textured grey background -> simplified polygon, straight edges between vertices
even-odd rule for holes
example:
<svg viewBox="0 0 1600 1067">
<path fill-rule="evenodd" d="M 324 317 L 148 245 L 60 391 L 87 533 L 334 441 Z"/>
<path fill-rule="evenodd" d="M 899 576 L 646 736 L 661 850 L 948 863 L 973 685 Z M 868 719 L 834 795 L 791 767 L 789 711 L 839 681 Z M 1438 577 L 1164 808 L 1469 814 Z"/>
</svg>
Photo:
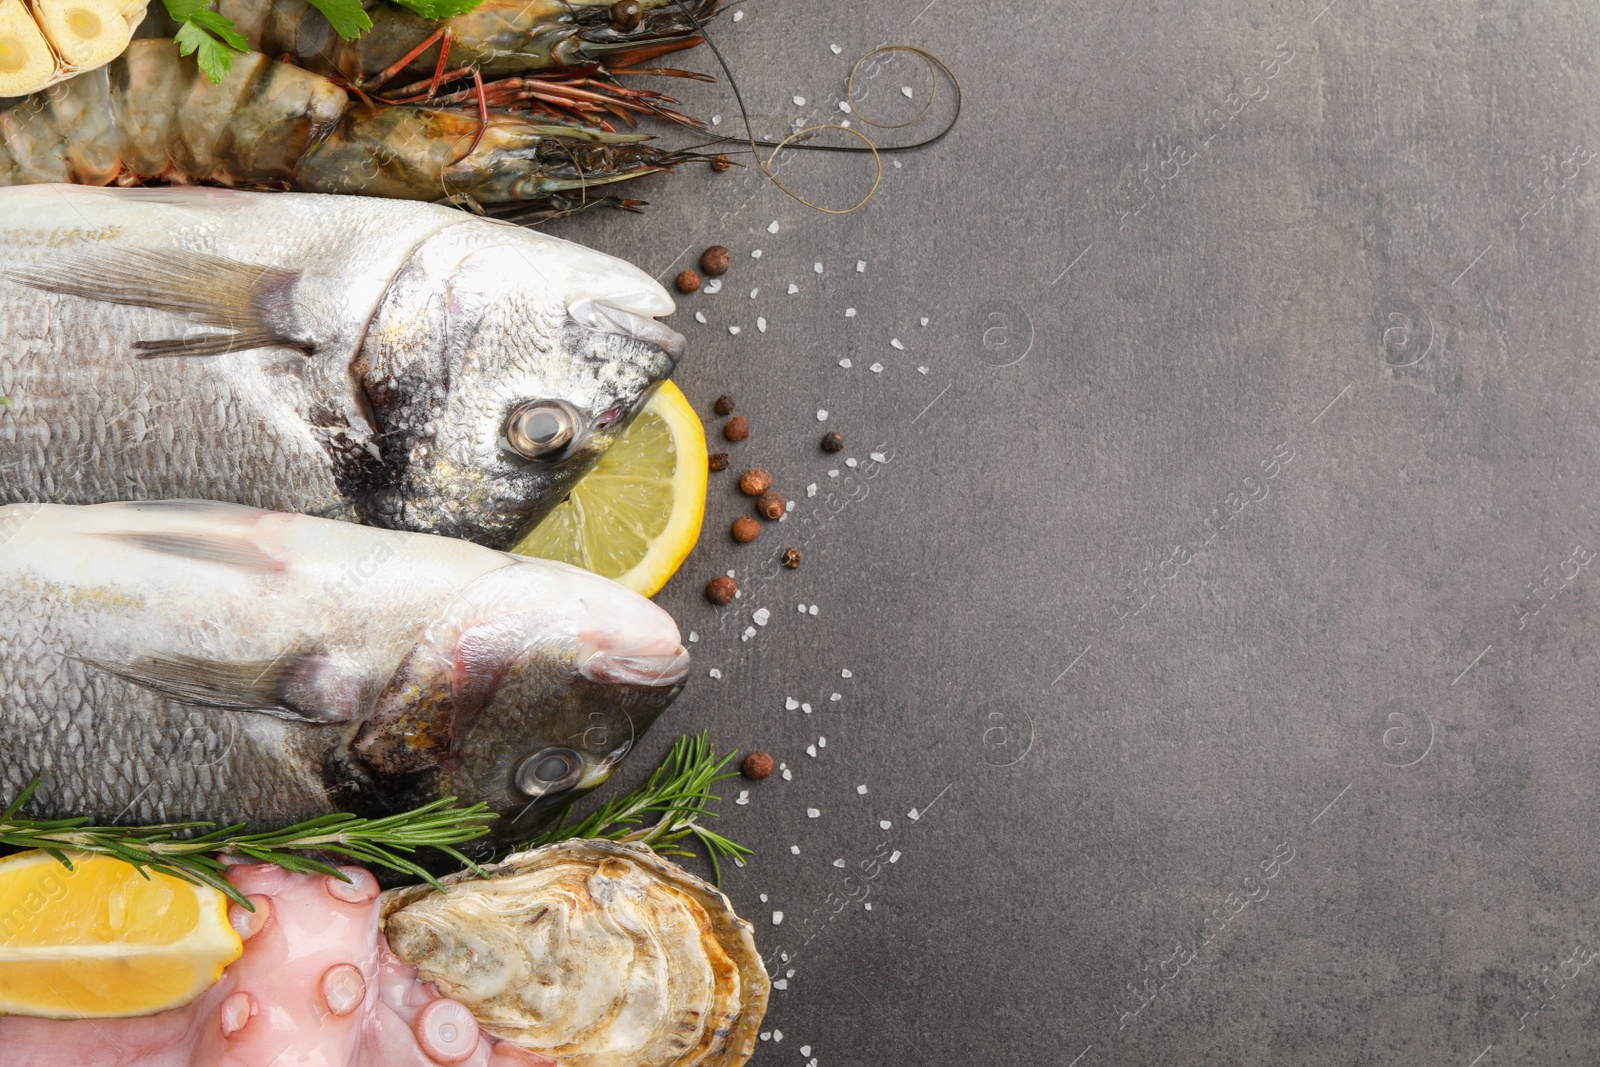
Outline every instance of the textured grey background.
<svg viewBox="0 0 1600 1067">
<path fill-rule="evenodd" d="M 910 42 L 940 54 L 964 83 L 966 114 L 947 141 L 888 164 L 876 198 L 850 216 L 810 212 L 749 172 L 715 176 L 701 166 L 643 184 L 648 214 L 578 217 L 554 231 L 620 254 L 667 279 L 713 241 L 735 253 L 721 293 L 684 298 L 675 321 L 694 345 L 678 379 L 714 428 L 710 400 L 728 391 L 755 427 L 713 486 L 703 543 L 661 599 L 698 638 L 692 686 L 622 777 L 636 778 L 677 733 L 708 727 L 721 745 L 770 750 L 793 774 L 728 793 L 722 829 L 758 850 L 726 883 L 787 987 L 775 992 L 757 1064 L 844 1064 L 1593 1064 L 1600 1053 L 1600 911 L 1596 883 L 1596 473 L 1596 8 L 1581 3 L 1167 3 L 755 2 L 714 26 L 763 134 L 836 118 L 851 61 L 881 42 Z M 911 117 L 932 84 L 920 61 L 901 54 L 861 74 L 858 103 L 880 122 Z M 732 479 L 746 465 L 771 468 L 797 509 L 750 547 L 729 542 L 726 525 L 745 508 Z M 782 171 L 808 197 L 844 207 L 871 181 L 870 160 L 809 156 Z M 682 98 L 729 130 L 737 113 L 725 87 L 683 86 Z M 749 592 L 722 612 L 699 595 L 706 579 L 733 567 Z M 823 429 L 843 432 L 855 470 L 816 450 Z M 801 544 L 804 566 L 773 575 L 773 556 Z"/>
</svg>

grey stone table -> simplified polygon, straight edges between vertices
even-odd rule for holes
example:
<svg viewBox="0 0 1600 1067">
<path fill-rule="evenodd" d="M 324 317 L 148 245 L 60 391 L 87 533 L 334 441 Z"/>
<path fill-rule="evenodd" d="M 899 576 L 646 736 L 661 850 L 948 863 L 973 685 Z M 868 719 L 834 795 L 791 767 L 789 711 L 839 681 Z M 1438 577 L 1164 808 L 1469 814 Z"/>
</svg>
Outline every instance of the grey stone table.
<svg viewBox="0 0 1600 1067">
<path fill-rule="evenodd" d="M 1230 1 L 1211 5 L 751 0 L 714 24 L 761 135 L 861 116 L 897 124 L 931 101 L 929 70 L 909 52 L 877 56 L 856 75 L 857 116 L 838 108 L 852 61 L 888 41 L 924 46 L 946 60 L 966 91 L 961 122 L 939 145 L 887 158 L 877 196 L 847 216 L 812 212 L 748 169 L 719 175 L 700 165 L 642 183 L 646 214 L 589 213 L 554 228 L 671 277 L 713 242 L 734 252 L 720 292 L 684 297 L 675 320 L 693 342 L 679 379 L 716 432 L 710 401 L 726 391 L 755 428 L 713 485 L 703 542 L 661 600 L 697 638 L 692 686 L 622 776 L 635 779 L 678 733 L 708 728 L 719 745 L 770 751 L 792 775 L 729 786 L 721 829 L 757 852 L 725 885 L 757 932 L 778 983 L 756 1064 L 1287 1064 L 1592 1065 L 1600 1054 L 1600 902 L 1595 899 L 1597 775 L 1597 414 L 1597 11 L 1592 5 Z M 782 180 L 819 204 L 847 207 L 871 184 L 870 158 L 783 156 Z M 728 540 L 727 525 L 747 508 L 733 477 L 750 465 L 770 468 L 796 507 L 749 547 Z M 738 127 L 726 84 L 673 86 L 695 112 Z M 955 96 L 944 80 L 922 126 L 867 132 L 884 145 L 936 128 Z M 746 592 L 726 610 L 704 602 L 705 580 L 733 568 Z M 825 429 L 848 441 L 837 457 L 816 447 Z M 805 554 L 798 571 L 773 562 L 791 544 Z"/>
</svg>

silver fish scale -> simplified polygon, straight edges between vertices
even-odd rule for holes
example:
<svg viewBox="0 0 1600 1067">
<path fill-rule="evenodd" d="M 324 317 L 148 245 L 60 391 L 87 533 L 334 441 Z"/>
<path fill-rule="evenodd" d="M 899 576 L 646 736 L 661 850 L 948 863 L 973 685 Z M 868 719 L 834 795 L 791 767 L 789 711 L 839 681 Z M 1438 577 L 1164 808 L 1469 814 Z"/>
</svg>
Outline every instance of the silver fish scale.
<svg viewBox="0 0 1600 1067">
<path fill-rule="evenodd" d="M 218 820 L 285 823 L 328 808 L 327 795 L 308 768 L 301 725 L 180 705 L 60 653 L 76 644 L 67 612 L 49 610 L 64 598 L 55 591 L 34 586 L 9 591 L 0 609 L 0 651 L 0 692 L 5 714 L 0 716 L 0 792 L 13 797 L 39 775 L 41 800 L 27 810 L 41 816 L 86 815 L 94 821 L 144 823 L 194 818 L 197 812 Z"/>
<path fill-rule="evenodd" d="M 105 306 L 73 297 L 30 294 L 30 300 L 14 301 L 10 319 L 43 331 L 52 319 L 81 342 L 73 347 L 86 357 L 63 361 L 57 346 L 13 342 L 0 349 L 0 385 L 14 405 L 0 420 L 0 455 L 10 456 L 0 488 L 0 503 L 49 501 L 67 503 L 144 498 L 151 486 L 186 484 L 195 496 L 226 499 L 270 509 L 301 510 L 328 517 L 351 518 L 354 514 L 337 490 L 329 457 L 304 426 L 281 418 L 281 402 L 264 395 L 241 395 L 218 378 L 266 358 L 260 352 L 196 359 L 137 360 L 125 350 L 128 332 L 104 327 Z M 174 329 L 169 317 L 150 312 L 146 336 L 164 336 Z M 16 287 L 0 282 L 0 301 L 16 296 Z M 100 411 L 84 404 L 85 394 L 103 398 Z M 285 392 L 298 386 L 285 374 Z"/>
</svg>

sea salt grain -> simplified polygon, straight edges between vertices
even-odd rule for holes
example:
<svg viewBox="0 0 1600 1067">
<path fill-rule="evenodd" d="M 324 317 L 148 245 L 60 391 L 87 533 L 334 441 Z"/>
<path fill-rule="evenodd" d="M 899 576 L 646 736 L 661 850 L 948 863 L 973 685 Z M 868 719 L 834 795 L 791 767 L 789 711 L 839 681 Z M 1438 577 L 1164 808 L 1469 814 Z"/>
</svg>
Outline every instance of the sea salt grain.
<svg viewBox="0 0 1600 1067">
<path fill-rule="evenodd" d="M 769 609 L 762 607 L 753 612 L 752 618 L 755 623 L 760 626 L 765 626 L 768 622 L 771 614 Z"/>
<path fill-rule="evenodd" d="M 704 324 L 708 321 L 704 313 L 700 311 L 696 311 L 694 317 L 698 323 Z"/>
<path fill-rule="evenodd" d="M 773 1040 L 776 1042 L 780 1042 L 784 1039 L 781 1030 L 775 1030 L 773 1032 Z"/>
<path fill-rule="evenodd" d="M 741 21 L 744 16 L 743 11 L 736 11 L 733 16 L 733 21 L 736 22 Z M 779 1039 L 781 1040 L 781 1036 Z"/>
<path fill-rule="evenodd" d="M 808 818 L 814 819 L 819 818 L 821 814 L 820 810 L 813 808 L 808 808 L 806 811 Z"/>
<path fill-rule="evenodd" d="M 801 614 L 804 614 L 806 609 L 806 605 L 802 603 L 798 605 L 798 609 Z"/>
<path fill-rule="evenodd" d="M 769 1041 L 771 1038 L 771 1032 L 762 1032 L 760 1035 L 760 1039 L 763 1041 Z"/>
<path fill-rule="evenodd" d="M 856 317 L 857 309 L 853 307 L 848 307 L 844 313 L 845 317 L 850 318 Z"/>
<path fill-rule="evenodd" d="M 835 692 L 830 695 L 830 702 L 837 702 L 842 700 L 842 694 Z"/>
<path fill-rule="evenodd" d="M 912 98 L 914 94 L 912 87 L 908 86 L 902 86 L 901 89 L 902 94 L 907 98 Z"/>
<path fill-rule="evenodd" d="M 853 365 L 852 361 L 847 357 L 839 360 L 839 367 L 846 369 L 850 369 Z"/>
<path fill-rule="evenodd" d="M 807 714 L 811 714 L 813 709 L 809 703 L 802 703 L 802 710 Z"/>
<path fill-rule="evenodd" d="M 920 374 L 926 375 L 928 372 L 928 368 L 925 366 L 919 366 L 917 369 Z"/>
<path fill-rule="evenodd" d="M 818 606 L 814 604 L 809 608 L 808 614 L 815 617 L 818 613 Z"/>
<path fill-rule="evenodd" d="M 817 755 L 817 750 L 815 744 L 811 745 L 808 745 L 806 751 L 808 755 L 814 759 Z"/>
<path fill-rule="evenodd" d="M 879 825 L 881 830 L 887 830 L 891 828 L 892 822 L 888 820 L 880 820 Z"/>
<path fill-rule="evenodd" d="M 904 351 L 904 346 L 898 337 L 896 337 L 891 339 L 890 345 L 897 350 Z"/>
<path fill-rule="evenodd" d="M 756 628 L 752 626 L 747 626 L 742 635 L 742 640 L 747 640 L 756 635 Z"/>
<path fill-rule="evenodd" d="M 765 333 L 767 330 L 767 320 L 763 317 L 758 317 L 757 322 L 757 327 L 760 332 Z"/>
<path fill-rule="evenodd" d="M 819 747 L 826 748 L 826 738 L 820 736 L 817 743 Z"/>
<path fill-rule="evenodd" d="M 815 273 L 819 274 L 823 273 L 824 267 L 821 262 L 814 262 L 813 269 Z"/>
<path fill-rule="evenodd" d="M 751 258 L 757 259 L 761 258 L 762 254 L 762 250 L 758 248 L 752 250 L 751 254 Z"/>
<path fill-rule="evenodd" d="M 806 100 L 803 96 L 795 95 L 792 100 L 796 106 L 805 106 Z"/>
<path fill-rule="evenodd" d="M 847 679 L 852 678 L 853 676 L 852 672 L 848 669 L 842 669 L 840 677 Z"/>
<path fill-rule="evenodd" d="M 878 452 L 874 452 L 869 454 L 869 458 L 873 461 L 882 464 L 887 462 L 887 457 L 882 453 Z"/>
<path fill-rule="evenodd" d="M 749 294 L 751 299 L 755 299 L 759 293 L 759 287 L 752 289 Z"/>
<path fill-rule="evenodd" d="M 772 982 L 772 988 L 780 990 L 786 990 L 788 985 L 788 984 L 786 979 L 780 979 Z"/>
<path fill-rule="evenodd" d="M 872 902 L 866 902 L 864 905 L 864 909 L 870 912 L 873 908 Z"/>
<path fill-rule="evenodd" d="M 788 769 L 784 769 L 781 774 L 782 780 L 788 781 L 792 780 L 792 772 Z"/>
<path fill-rule="evenodd" d="M 866 262 L 863 260 L 858 260 L 856 264 L 856 271 L 859 273 L 863 273 L 866 268 Z"/>
<path fill-rule="evenodd" d="M 874 362 L 869 369 L 874 373 L 881 373 L 883 367 L 881 363 Z"/>
<path fill-rule="evenodd" d="M 769 234 L 777 234 L 780 229 L 780 224 L 778 220 L 772 220 L 766 229 Z"/>
<path fill-rule="evenodd" d="M 857 785 L 857 791 L 858 795 L 866 795 L 869 791 L 868 786 L 864 784 Z"/>
<path fill-rule="evenodd" d="M 789 282 L 789 295 L 792 296 L 800 291 L 800 287 L 793 282 Z"/>
<path fill-rule="evenodd" d="M 785 710 L 795 710 L 799 708 L 799 703 L 795 698 L 789 697 L 785 699 Z"/>
<path fill-rule="evenodd" d="M 723 675 L 719 668 L 711 668 L 708 673 L 710 678 L 715 679 L 720 679 Z"/>
<path fill-rule="evenodd" d="M 735 803 L 739 805 L 747 805 L 749 802 L 749 790 L 740 790 L 739 796 L 736 798 Z"/>
<path fill-rule="evenodd" d="M 730 325 L 728 329 L 729 335 L 738 335 L 741 331 L 741 327 L 734 325 Z"/>
<path fill-rule="evenodd" d="M 838 107 L 841 112 L 850 113 L 852 109 L 848 101 L 838 101 Z"/>
<path fill-rule="evenodd" d="M 704 295 L 714 295 L 720 292 L 723 283 L 721 279 L 710 279 L 704 286 L 701 291 Z"/>
<path fill-rule="evenodd" d="M 842 47 L 837 44 L 830 44 L 830 49 L 835 55 L 842 54 Z"/>
<path fill-rule="evenodd" d="M 833 469 L 828 472 L 827 476 L 831 478 L 837 478 L 840 472 L 836 469 Z"/>
<path fill-rule="evenodd" d="M 899 850 L 894 850 L 889 859 L 889 863 L 896 863 L 902 854 Z"/>
<path fill-rule="evenodd" d="M 699 641 L 698 633 L 692 630 L 689 635 L 688 639 L 690 643 L 695 643 Z"/>
<path fill-rule="evenodd" d="M 793 855 L 797 855 L 800 853 L 800 849 L 798 845 L 791 845 L 790 850 Z"/>
<path fill-rule="evenodd" d="M 858 461 L 852 457 L 846 459 L 845 463 L 847 467 L 854 469 L 858 465 Z"/>
<path fill-rule="evenodd" d="M 712 125 L 719 125 L 721 120 L 720 114 L 712 115 L 711 121 Z"/>
<path fill-rule="evenodd" d="M 920 325 L 925 328 L 929 323 L 929 318 L 925 316 L 920 318 Z"/>
<path fill-rule="evenodd" d="M 768 902 L 768 894 L 764 893 L 760 893 L 759 898 L 760 902 L 764 903 Z"/>
<path fill-rule="evenodd" d="M 784 913 L 781 911 L 774 911 L 772 914 L 772 921 L 773 925 L 781 925 L 784 919 Z"/>
</svg>

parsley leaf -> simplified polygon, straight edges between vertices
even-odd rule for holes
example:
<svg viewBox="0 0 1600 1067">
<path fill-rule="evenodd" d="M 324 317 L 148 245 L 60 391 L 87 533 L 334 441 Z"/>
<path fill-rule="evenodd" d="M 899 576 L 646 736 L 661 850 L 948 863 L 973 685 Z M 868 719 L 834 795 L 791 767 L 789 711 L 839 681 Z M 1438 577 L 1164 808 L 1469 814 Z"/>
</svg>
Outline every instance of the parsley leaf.
<svg viewBox="0 0 1600 1067">
<path fill-rule="evenodd" d="M 170 16 L 181 23 L 174 37 L 181 56 L 194 55 L 201 70 L 213 83 L 219 83 L 230 71 L 234 53 L 244 54 L 248 52 L 248 43 L 231 21 L 208 7 L 210 0 L 163 0 Z"/>
<path fill-rule="evenodd" d="M 308 0 L 308 2 L 325 16 L 334 30 L 345 40 L 352 40 L 373 27 L 371 19 L 361 5 L 360 0 Z"/>
<path fill-rule="evenodd" d="M 428 19 L 441 20 L 473 10 L 485 0 L 394 0 L 400 5 Z"/>
</svg>

